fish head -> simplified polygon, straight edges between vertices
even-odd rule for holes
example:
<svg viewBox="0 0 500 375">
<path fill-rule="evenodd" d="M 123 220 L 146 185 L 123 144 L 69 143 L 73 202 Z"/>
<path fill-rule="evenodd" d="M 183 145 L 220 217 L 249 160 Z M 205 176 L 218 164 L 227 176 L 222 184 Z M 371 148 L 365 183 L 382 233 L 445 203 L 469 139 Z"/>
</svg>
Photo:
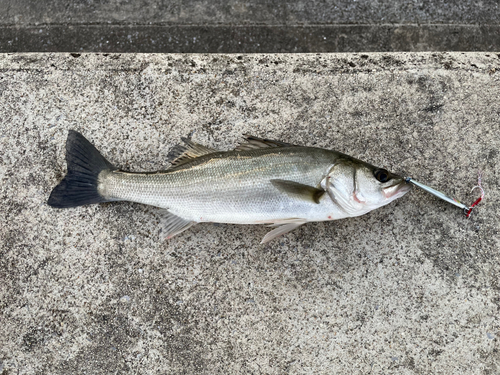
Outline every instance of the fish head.
<svg viewBox="0 0 500 375">
<path fill-rule="evenodd" d="M 353 158 L 347 158 L 336 163 L 331 169 L 327 177 L 324 181 L 325 185 L 323 188 L 327 191 L 331 199 L 345 211 L 350 216 L 358 216 L 389 203 L 402 196 L 411 190 L 411 185 L 406 183 L 403 177 Z"/>
</svg>

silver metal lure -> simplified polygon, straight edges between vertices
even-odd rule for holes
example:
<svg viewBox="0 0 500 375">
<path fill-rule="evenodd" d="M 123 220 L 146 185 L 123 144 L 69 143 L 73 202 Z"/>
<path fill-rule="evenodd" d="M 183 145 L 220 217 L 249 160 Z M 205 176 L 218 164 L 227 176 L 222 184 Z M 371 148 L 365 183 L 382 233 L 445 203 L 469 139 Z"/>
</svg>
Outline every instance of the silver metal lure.
<svg viewBox="0 0 500 375">
<path fill-rule="evenodd" d="M 426 185 L 416 181 L 410 177 L 406 177 L 405 180 L 408 183 L 410 183 L 437 197 L 445 201 L 465 210 L 467 210 L 469 207 L 455 199 L 448 196 L 441 192 Z"/>
<path fill-rule="evenodd" d="M 479 188 L 481 192 L 481 197 L 476 200 L 471 206 L 468 206 L 455 199 L 450 197 L 443 193 L 426 185 L 414 180 L 410 177 L 405 177 L 405 181 L 412 184 L 433 195 L 464 210 L 464 213 L 468 219 L 469 218 L 473 208 L 478 204 L 479 204 L 484 197 L 484 191 L 481 185 L 481 171 L 478 174 L 478 185 L 473 188 L 472 191 L 477 188 Z"/>
</svg>

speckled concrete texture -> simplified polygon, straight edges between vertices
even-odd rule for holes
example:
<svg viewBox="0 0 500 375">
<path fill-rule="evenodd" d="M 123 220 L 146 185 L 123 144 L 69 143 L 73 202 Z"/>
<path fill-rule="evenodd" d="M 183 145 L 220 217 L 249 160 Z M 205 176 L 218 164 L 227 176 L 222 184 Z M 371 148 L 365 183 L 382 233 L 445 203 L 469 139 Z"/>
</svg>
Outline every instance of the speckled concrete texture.
<svg viewBox="0 0 500 375">
<path fill-rule="evenodd" d="M 499 267 L 500 55 L 491 53 L 399 54 L 237 55 L 135 55 L 3 54 L 0 62 L 0 374 L 214 374 L 219 373 L 310 374 L 496 374 L 500 372 Z M 167 168 L 166 155 L 182 136 L 191 135 L 195 141 L 226 150 L 236 145 L 243 132 L 305 145 L 335 149 L 417 179 L 469 203 L 476 199 L 476 171 L 482 169 L 486 198 L 469 220 L 456 208 L 416 189 L 396 202 L 361 217 L 326 223 L 310 223 L 268 244 L 258 245 L 268 227 L 202 224 L 168 241 L 159 239 L 161 215 L 156 209 L 129 203 L 112 203 L 61 210 L 46 205 L 49 193 L 65 173 L 64 145 L 68 129 L 82 131 L 115 166 L 136 171 L 150 171 Z"/>
</svg>

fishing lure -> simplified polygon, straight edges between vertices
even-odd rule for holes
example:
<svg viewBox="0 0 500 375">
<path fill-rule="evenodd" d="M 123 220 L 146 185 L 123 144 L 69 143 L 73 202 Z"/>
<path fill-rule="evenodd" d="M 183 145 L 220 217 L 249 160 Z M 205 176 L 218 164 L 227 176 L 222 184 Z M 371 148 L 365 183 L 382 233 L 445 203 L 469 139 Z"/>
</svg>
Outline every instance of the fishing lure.
<svg viewBox="0 0 500 375">
<path fill-rule="evenodd" d="M 415 180 L 411 177 L 405 177 L 405 181 L 412 184 L 433 195 L 464 210 L 464 214 L 466 215 L 466 218 L 469 218 L 472 212 L 473 208 L 479 204 L 483 200 L 485 193 L 482 187 L 481 178 L 481 171 L 478 174 L 478 185 L 473 188 L 471 192 L 475 190 L 476 188 L 480 189 L 481 195 L 471 206 L 467 206 L 456 199 L 452 198 L 441 192 Z"/>
</svg>

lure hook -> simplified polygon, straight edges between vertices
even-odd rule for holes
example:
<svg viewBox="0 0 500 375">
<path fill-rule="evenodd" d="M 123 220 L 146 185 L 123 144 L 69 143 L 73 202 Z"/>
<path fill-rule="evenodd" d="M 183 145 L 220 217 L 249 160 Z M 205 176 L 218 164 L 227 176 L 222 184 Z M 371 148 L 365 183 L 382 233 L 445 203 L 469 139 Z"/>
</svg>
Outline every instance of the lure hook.
<svg viewBox="0 0 500 375">
<path fill-rule="evenodd" d="M 472 212 L 472 209 L 480 203 L 483 199 L 485 194 L 482 185 L 482 174 L 480 170 L 478 173 L 478 185 L 472 188 L 471 193 L 476 189 L 480 189 L 481 195 L 470 207 L 466 210 L 465 211 L 466 218 L 469 218 Z"/>
</svg>

